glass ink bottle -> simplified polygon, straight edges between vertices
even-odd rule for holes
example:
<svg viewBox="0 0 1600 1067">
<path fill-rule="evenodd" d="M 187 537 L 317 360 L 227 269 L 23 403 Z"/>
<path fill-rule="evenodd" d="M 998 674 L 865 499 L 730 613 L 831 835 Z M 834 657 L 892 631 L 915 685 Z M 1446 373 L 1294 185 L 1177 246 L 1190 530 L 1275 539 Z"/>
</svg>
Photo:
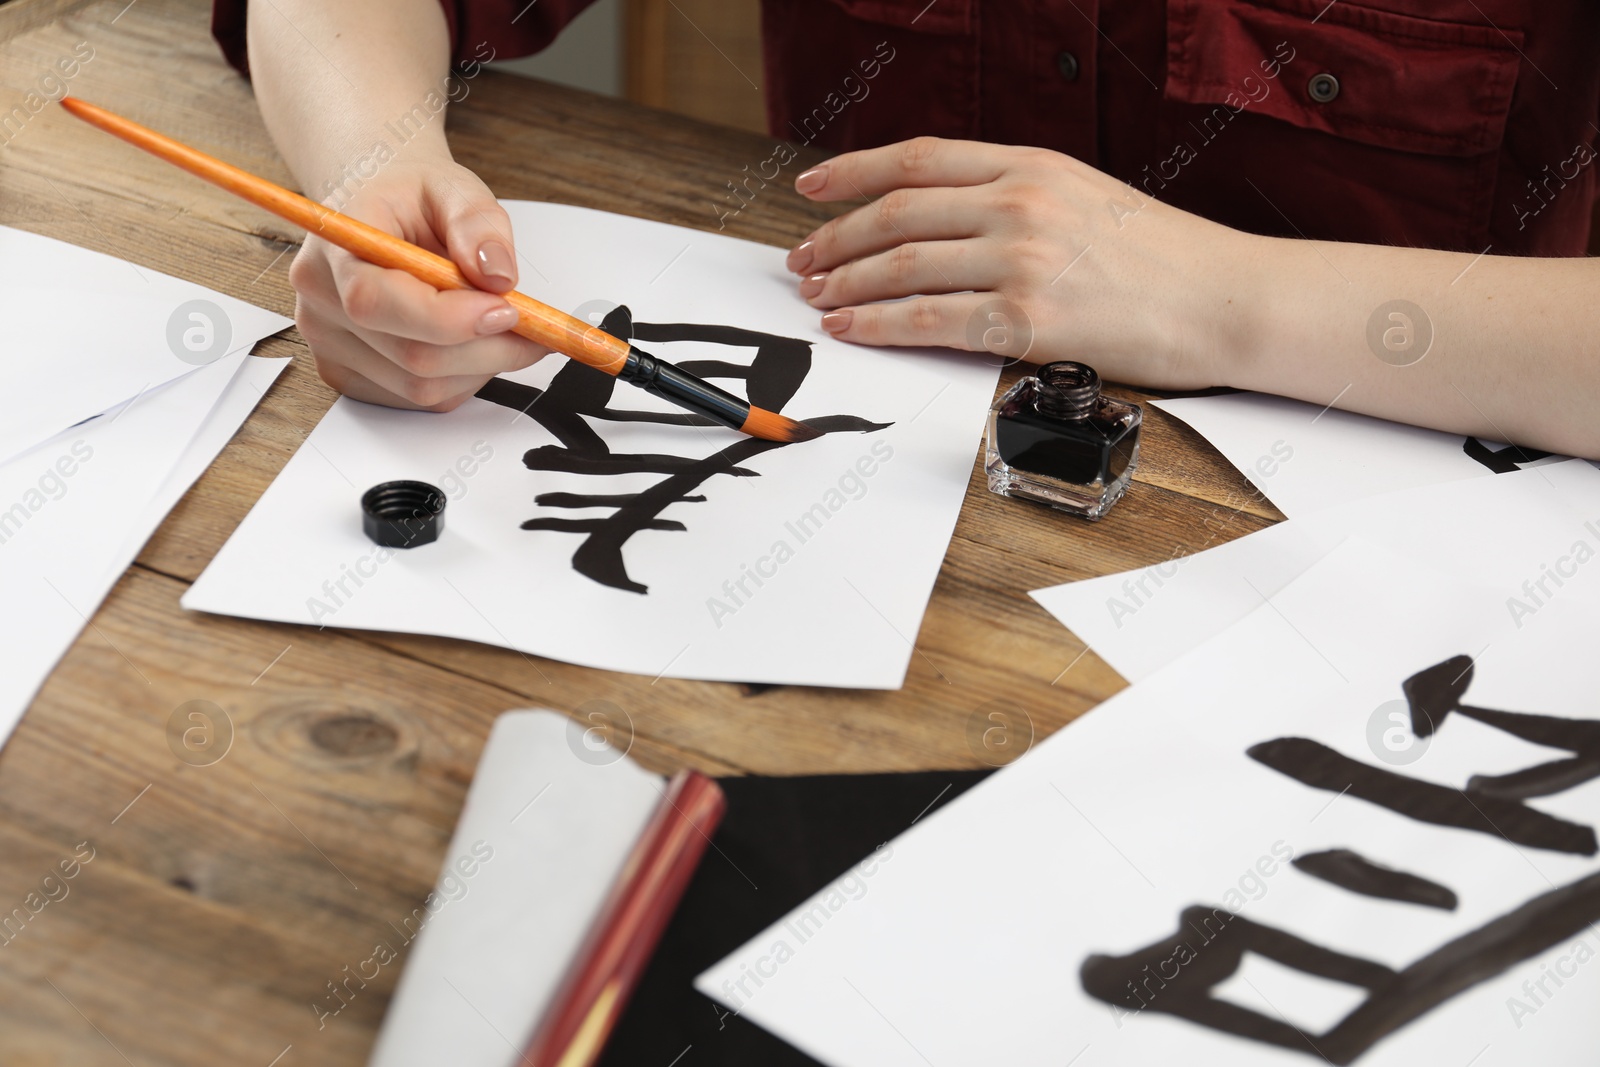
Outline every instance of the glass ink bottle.
<svg viewBox="0 0 1600 1067">
<path fill-rule="evenodd" d="M 1142 412 L 1138 406 L 1102 396 L 1100 378 L 1094 369 L 1079 362 L 1061 361 L 1040 366 L 1036 376 L 1023 378 L 993 404 L 988 423 L 985 465 L 990 489 L 998 494 L 1025 498 L 1090 519 L 1099 519 L 1124 493 L 1137 463 Z"/>
</svg>

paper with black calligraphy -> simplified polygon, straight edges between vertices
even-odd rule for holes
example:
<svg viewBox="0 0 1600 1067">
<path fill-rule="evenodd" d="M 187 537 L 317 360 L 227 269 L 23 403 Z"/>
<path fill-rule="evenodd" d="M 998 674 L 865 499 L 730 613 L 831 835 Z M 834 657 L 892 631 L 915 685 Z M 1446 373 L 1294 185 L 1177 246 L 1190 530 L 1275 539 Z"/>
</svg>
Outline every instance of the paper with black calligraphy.
<svg viewBox="0 0 1600 1067">
<path fill-rule="evenodd" d="M 684 412 L 590 369 L 555 356 L 500 381 L 450 414 L 403 412 L 339 399 L 183 600 L 188 608 L 289 622 L 462 637 L 590 666 L 650 676 L 896 689 L 903 681 L 927 602 L 968 484 L 998 369 L 980 357 L 949 352 L 866 349 L 836 342 L 818 329 L 818 313 L 798 298 L 781 249 L 668 225 L 560 205 L 507 201 L 521 257 L 521 288 L 753 401 L 824 429 L 818 440 L 781 447 L 715 426 L 686 424 Z M 434 543 L 403 550 L 380 549 L 363 537 L 358 500 L 372 484 L 400 478 L 432 482 L 448 494 L 444 536 Z"/>
<path fill-rule="evenodd" d="M 1589 599 L 1554 596 L 1519 628 L 1506 616 L 1504 588 L 1462 584 L 1370 543 L 1351 538 L 1235 626 L 1095 709 L 893 842 L 842 880 L 698 979 L 702 991 L 835 1067 L 1002 1063 L 1024 1067 L 1174 1063 L 1236 1067 L 1357 1062 L 1361 1067 L 1591 1065 L 1600 1035 L 1600 858 L 1600 660 L 1592 654 L 1600 613 Z"/>
</svg>

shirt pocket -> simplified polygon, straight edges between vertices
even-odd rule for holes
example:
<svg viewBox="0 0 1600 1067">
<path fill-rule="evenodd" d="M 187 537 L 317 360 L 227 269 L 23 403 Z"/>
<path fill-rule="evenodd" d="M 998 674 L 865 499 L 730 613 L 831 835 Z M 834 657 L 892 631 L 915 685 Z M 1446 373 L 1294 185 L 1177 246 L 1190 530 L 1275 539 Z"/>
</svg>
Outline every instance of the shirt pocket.
<svg viewBox="0 0 1600 1067">
<path fill-rule="evenodd" d="M 1296 128 L 1282 136 L 1282 171 L 1295 173 L 1297 183 L 1335 192 L 1324 211 L 1365 210 L 1373 217 L 1375 232 L 1343 238 L 1466 247 L 1487 234 L 1498 161 L 1519 69 L 1522 34 L 1516 29 L 1450 22 L 1345 2 L 1282 0 L 1271 5 L 1247 0 L 1169 0 L 1166 100 L 1264 116 Z M 1349 190 L 1350 202 L 1337 203 L 1340 185 Z"/>
</svg>

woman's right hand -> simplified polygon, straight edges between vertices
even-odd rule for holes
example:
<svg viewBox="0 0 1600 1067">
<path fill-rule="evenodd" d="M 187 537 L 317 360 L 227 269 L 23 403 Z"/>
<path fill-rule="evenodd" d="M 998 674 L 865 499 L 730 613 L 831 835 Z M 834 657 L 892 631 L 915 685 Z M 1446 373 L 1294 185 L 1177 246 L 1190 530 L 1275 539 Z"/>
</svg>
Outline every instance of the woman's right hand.
<svg viewBox="0 0 1600 1067">
<path fill-rule="evenodd" d="M 440 291 L 402 271 L 378 267 L 310 234 L 288 272 L 297 295 L 296 323 L 312 351 L 321 379 L 348 397 L 394 407 L 448 412 L 461 404 L 494 375 L 530 366 L 550 350 L 509 331 L 518 313 L 499 294 L 515 289 L 518 273 L 509 218 L 477 175 L 453 162 L 391 160 L 349 196 L 334 194 L 325 203 L 351 216 L 453 260 L 478 290 Z"/>
</svg>

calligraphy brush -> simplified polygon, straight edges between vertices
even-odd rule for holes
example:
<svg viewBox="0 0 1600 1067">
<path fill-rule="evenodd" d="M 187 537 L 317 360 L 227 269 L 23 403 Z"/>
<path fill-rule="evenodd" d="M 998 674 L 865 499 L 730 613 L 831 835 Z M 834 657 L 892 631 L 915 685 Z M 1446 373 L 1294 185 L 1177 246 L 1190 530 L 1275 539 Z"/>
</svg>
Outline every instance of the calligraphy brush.
<svg viewBox="0 0 1600 1067">
<path fill-rule="evenodd" d="M 99 107 L 69 96 L 59 102 L 73 115 L 285 219 L 375 265 L 405 271 L 439 290 L 474 288 L 454 262 L 352 218 Z M 781 414 L 755 406 L 584 321 L 515 291 L 502 295 L 520 313 L 514 332 L 718 423 L 761 439 L 788 443 L 821 437 L 820 431 Z"/>
</svg>

